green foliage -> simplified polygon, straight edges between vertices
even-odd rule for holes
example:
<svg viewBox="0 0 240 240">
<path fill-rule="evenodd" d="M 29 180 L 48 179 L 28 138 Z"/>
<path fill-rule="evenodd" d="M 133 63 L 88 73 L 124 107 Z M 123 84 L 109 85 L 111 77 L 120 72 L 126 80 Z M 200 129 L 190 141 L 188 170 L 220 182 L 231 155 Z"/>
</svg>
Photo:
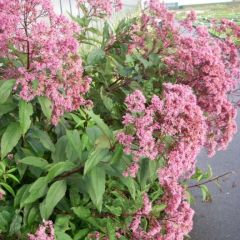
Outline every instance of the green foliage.
<svg viewBox="0 0 240 240">
<path fill-rule="evenodd" d="M 16 122 L 11 122 L 13 123 L 10 123 L 2 136 L 1 141 L 1 158 L 3 159 L 9 153 L 10 153 L 17 144 L 21 137 L 21 129 L 20 124 Z"/>
<path fill-rule="evenodd" d="M 33 109 L 31 103 L 27 103 L 26 101 L 20 100 L 19 103 L 19 119 L 20 125 L 22 132 L 22 133 L 24 136 L 30 127 L 31 123 L 31 118 L 30 118 L 33 113 Z"/>
<path fill-rule="evenodd" d="M 52 104 L 47 97 L 41 96 L 29 102 L 21 101 L 17 91 L 12 91 L 16 80 L 7 80 L 0 83 L 0 113 L 1 131 L 0 189 L 5 191 L 4 201 L 0 201 L 0 238 L 9 239 L 26 239 L 26 233 L 34 232 L 43 219 L 50 219 L 54 221 L 56 240 L 72 240 L 91 239 L 91 234 L 99 231 L 102 237 L 106 237 L 111 240 L 116 239 L 115 230 L 120 228 L 129 231 L 128 227 L 134 214 L 142 207 L 142 196 L 144 192 L 148 192 L 152 202 L 156 203 L 152 210 L 153 217 L 163 216 L 166 205 L 158 201 L 165 194 L 158 183 L 157 170 L 165 164 L 164 156 L 154 161 L 147 159 L 141 159 L 139 172 L 137 178 L 124 177 L 123 173 L 132 160 L 130 156 L 125 154 L 121 145 L 116 142 L 115 137 L 122 125 L 121 121 L 125 108 L 123 102 L 127 94 L 137 88 L 143 90 L 147 97 L 157 94 L 161 94 L 163 82 L 174 82 L 175 78 L 166 78 L 163 73 L 166 67 L 157 53 L 158 49 L 152 49 L 147 57 L 140 54 L 127 55 L 127 43 L 130 39 L 129 30 L 139 20 L 135 17 L 121 20 L 115 29 L 106 21 L 101 31 L 91 26 L 91 19 L 87 16 L 88 10 L 81 6 L 84 13 L 84 17 L 72 17 L 83 29 L 77 37 L 85 50 L 82 55 L 84 62 L 84 73 L 92 77 L 93 81 L 89 96 L 93 101 L 94 108 L 90 110 L 82 109 L 64 115 L 57 126 L 52 126 L 50 122 L 52 114 Z M 213 177 L 211 168 L 205 173 L 198 169 L 192 179 L 199 181 Z M 163 136 L 161 140 L 169 150 L 175 144 L 170 136 Z M 210 200 L 209 192 L 206 186 L 200 185 L 204 200 Z M 25 61 L 23 55 L 21 61 Z"/>
<path fill-rule="evenodd" d="M 62 181 L 57 181 L 51 185 L 47 193 L 45 200 L 41 203 L 40 208 L 41 215 L 43 219 L 48 219 L 52 213 L 55 207 L 58 203 L 64 196 L 65 195 L 67 186 L 66 185 L 66 181 L 64 180 L 60 180 Z"/>
</svg>

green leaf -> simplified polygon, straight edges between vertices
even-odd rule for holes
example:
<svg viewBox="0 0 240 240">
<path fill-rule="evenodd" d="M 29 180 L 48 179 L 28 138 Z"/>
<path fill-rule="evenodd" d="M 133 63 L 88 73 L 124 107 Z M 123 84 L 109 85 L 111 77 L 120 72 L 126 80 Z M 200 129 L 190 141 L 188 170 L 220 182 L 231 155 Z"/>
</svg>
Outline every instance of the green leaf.
<svg viewBox="0 0 240 240">
<path fill-rule="evenodd" d="M 152 183 L 155 182 L 156 178 L 157 180 L 157 169 L 159 168 L 158 164 L 159 166 L 158 162 L 159 163 L 158 161 L 149 161 L 149 178 Z M 160 163 L 161 165 L 161 162 Z"/>
<path fill-rule="evenodd" d="M 51 181 L 52 180 L 59 175 L 67 171 L 73 170 L 77 166 L 73 163 L 68 161 L 64 162 L 60 162 L 53 165 L 49 170 L 47 177 L 48 181 Z"/>
<path fill-rule="evenodd" d="M 30 118 L 33 113 L 33 108 L 31 103 L 27 103 L 26 101 L 22 100 L 20 100 L 19 105 L 19 118 L 20 126 L 22 130 L 22 134 L 25 135 L 25 134 L 28 130 L 30 128 L 31 122 L 31 118 Z"/>
<path fill-rule="evenodd" d="M 130 193 L 132 198 L 135 200 L 136 196 L 136 191 L 135 182 L 133 178 L 127 177 L 123 177 L 119 180 L 121 180 L 122 183 L 123 181 L 123 183 L 128 189 Z"/>
<path fill-rule="evenodd" d="M 4 80 L 4 82 L 5 83 L 1 84 L 0 89 L 0 104 L 2 104 L 6 102 L 12 91 L 12 89 L 15 83 L 15 80 L 11 79 L 12 80 Z"/>
<path fill-rule="evenodd" d="M 38 157 L 30 156 L 28 157 L 26 157 L 20 160 L 19 159 L 19 163 L 20 163 L 36 167 L 43 169 L 46 169 L 47 165 L 48 167 L 48 162 L 44 159 Z"/>
<path fill-rule="evenodd" d="M 20 232 L 22 220 L 22 218 L 19 214 L 15 214 L 15 215 L 11 223 L 9 231 L 9 235 L 11 236 L 19 232 Z"/>
<path fill-rule="evenodd" d="M 44 196 L 46 193 L 48 185 L 47 178 L 45 177 L 40 177 L 32 184 L 28 190 L 28 194 L 24 200 L 23 198 L 21 203 L 23 205 L 21 206 L 35 202 L 38 199 Z"/>
<path fill-rule="evenodd" d="M 151 68 L 151 63 L 145 59 L 139 54 L 134 55 L 136 56 L 138 60 L 142 63 L 145 69 L 149 68 L 150 66 Z"/>
<path fill-rule="evenodd" d="M 1 116 L 14 110 L 15 109 L 17 105 L 15 103 L 11 102 L 5 102 L 4 104 L 0 104 L 0 116 Z"/>
<path fill-rule="evenodd" d="M 31 186 L 26 184 L 24 185 L 18 190 L 16 195 L 14 199 L 14 206 L 15 208 L 19 206 L 21 202 L 24 202 L 22 201 L 24 198 L 24 194 L 26 197 L 26 192 L 27 194 L 30 187 Z"/>
<path fill-rule="evenodd" d="M 105 52 L 100 48 L 96 48 L 92 50 L 88 55 L 87 61 L 88 65 L 93 65 L 98 64 L 103 58 L 104 60 L 105 54 Z"/>
<path fill-rule="evenodd" d="M 71 115 L 73 119 L 76 123 L 77 124 L 75 128 L 82 127 L 84 127 L 85 120 L 81 119 L 78 115 L 71 113 L 73 114 L 69 114 Z"/>
<path fill-rule="evenodd" d="M 149 159 L 144 158 L 144 159 L 141 160 L 141 167 L 139 177 L 140 185 L 143 191 L 144 187 L 145 188 L 147 181 L 149 178 Z"/>
<path fill-rule="evenodd" d="M 54 228 L 56 232 L 62 231 L 60 232 L 65 232 L 69 230 L 70 230 L 69 223 L 70 225 L 70 219 L 73 217 L 69 215 L 57 215 L 54 225 Z"/>
<path fill-rule="evenodd" d="M 56 231 L 55 233 L 56 237 L 56 240 L 72 240 L 72 238 L 67 234 L 62 231 Z"/>
<path fill-rule="evenodd" d="M 52 151 L 50 152 L 54 152 L 55 151 L 55 147 L 52 141 L 47 132 L 45 132 L 35 127 L 32 130 L 31 134 L 30 132 L 31 137 L 33 137 L 37 139 L 41 142 L 41 143 L 46 149 Z"/>
<path fill-rule="evenodd" d="M 51 215 L 54 209 L 59 202 L 64 196 L 66 192 L 67 187 L 65 179 L 60 181 L 57 181 L 51 185 L 51 186 L 48 191 L 46 198 L 45 198 L 44 202 L 41 203 L 40 208 L 40 212 L 43 219 L 48 219 Z"/>
<path fill-rule="evenodd" d="M 15 195 L 14 191 L 11 186 L 6 183 L 2 182 L 0 182 L 1 187 L 2 186 L 10 193 L 15 197 Z"/>
<path fill-rule="evenodd" d="M 108 218 L 107 221 L 107 228 L 109 240 L 116 240 L 116 236 L 115 229 L 112 219 Z"/>
<path fill-rule="evenodd" d="M 59 138 L 55 146 L 55 150 L 52 154 L 52 158 L 55 163 L 60 162 L 66 161 L 67 158 L 66 153 L 67 137 L 65 136 L 61 136 L 63 137 Z"/>
<path fill-rule="evenodd" d="M 93 169 L 100 161 L 104 161 L 104 159 L 108 156 L 109 152 L 109 150 L 104 148 L 105 149 L 97 149 L 91 153 L 85 164 L 84 169 L 84 175 L 85 175 Z"/>
<path fill-rule="evenodd" d="M 21 129 L 19 123 L 15 122 L 16 123 L 10 123 L 4 133 L 1 140 L 1 158 L 3 159 L 8 153 L 12 151 L 12 150 L 17 144 L 21 137 Z"/>
<path fill-rule="evenodd" d="M 210 202 L 212 200 L 211 195 L 207 186 L 205 185 L 201 185 L 200 187 L 202 194 L 202 200 L 208 202 Z"/>
<path fill-rule="evenodd" d="M 78 187 L 76 186 L 72 186 L 71 188 L 70 186 L 69 193 L 70 201 L 72 206 L 74 206 L 74 207 L 79 205 L 81 200 Z"/>
<path fill-rule="evenodd" d="M 123 154 L 123 150 L 122 145 L 118 144 L 115 146 L 115 148 L 111 161 L 112 165 L 113 164 L 117 163 L 122 158 Z"/>
<path fill-rule="evenodd" d="M 34 221 L 35 223 L 37 219 L 38 221 L 39 212 L 37 208 L 36 207 L 32 207 L 30 211 L 29 212 L 27 219 L 27 222 L 29 226 L 33 225 Z"/>
<path fill-rule="evenodd" d="M 91 216 L 91 212 L 88 208 L 80 206 L 81 207 L 73 207 L 72 209 L 75 215 L 81 219 L 85 219 Z"/>
<path fill-rule="evenodd" d="M 103 168 L 97 166 L 93 169 L 92 170 L 87 178 L 87 182 L 88 190 L 89 195 L 92 201 L 99 211 L 101 211 L 102 207 L 103 200 L 103 196 L 105 191 L 105 172 Z"/>
<path fill-rule="evenodd" d="M 38 100 L 44 115 L 46 116 L 49 121 L 51 119 L 52 111 L 52 104 L 50 100 L 46 97 L 45 96 L 41 96 L 37 98 L 39 99 Z"/>
<path fill-rule="evenodd" d="M 7 232 L 9 231 L 9 227 L 13 218 L 14 214 L 7 209 L 1 209 L 0 214 L 0 232 Z"/>
<path fill-rule="evenodd" d="M 87 239 L 85 237 L 88 235 L 89 231 L 89 229 L 85 228 L 86 229 L 81 229 L 81 230 L 76 233 L 78 234 L 75 234 L 74 239 L 75 240 Z"/>
<path fill-rule="evenodd" d="M 87 135 L 91 143 L 94 144 L 97 139 L 102 135 L 102 131 L 97 127 L 96 126 L 94 127 L 88 128 L 86 129 Z"/>
<path fill-rule="evenodd" d="M 99 116 L 93 113 L 93 111 L 86 111 L 88 114 L 94 121 L 105 135 L 111 140 L 113 140 L 113 133 L 110 129 Z"/>
<path fill-rule="evenodd" d="M 20 183 L 17 177 L 11 174 L 6 174 L 6 177 L 9 178 L 18 183 Z"/>
<path fill-rule="evenodd" d="M 160 213 L 166 208 L 166 204 L 159 204 L 161 205 L 157 205 L 153 206 L 152 211 L 151 211 L 154 216 L 158 218 L 160 217 Z"/>
<path fill-rule="evenodd" d="M 67 136 L 68 141 L 70 145 L 78 155 L 81 160 L 81 155 L 82 151 L 81 146 L 81 141 L 79 132 L 76 130 L 71 130 L 73 131 L 67 130 L 66 134 Z"/>
<path fill-rule="evenodd" d="M 121 216 L 122 212 L 122 208 L 120 206 L 116 207 L 114 206 L 110 206 L 106 205 L 105 207 L 113 214 L 117 216 Z"/>
<path fill-rule="evenodd" d="M 105 44 L 108 40 L 110 36 L 110 26 L 108 22 L 106 21 L 104 22 L 103 33 L 102 48 L 106 45 Z"/>
</svg>

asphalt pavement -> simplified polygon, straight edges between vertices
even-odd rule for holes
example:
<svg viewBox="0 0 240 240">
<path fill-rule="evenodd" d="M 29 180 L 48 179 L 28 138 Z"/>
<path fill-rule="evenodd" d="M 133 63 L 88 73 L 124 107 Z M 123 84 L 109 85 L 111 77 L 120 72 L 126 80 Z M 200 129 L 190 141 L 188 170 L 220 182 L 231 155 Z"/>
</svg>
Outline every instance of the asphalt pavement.
<svg viewBox="0 0 240 240">
<path fill-rule="evenodd" d="M 240 111 L 237 118 L 239 130 L 230 144 L 227 150 L 219 152 L 212 158 L 208 158 L 206 153 L 202 152 L 198 158 L 198 166 L 207 170 L 207 164 L 211 165 L 213 170 L 214 176 L 220 175 L 230 171 L 234 173 L 219 181 L 221 188 L 214 183 L 208 185 L 212 195 L 212 203 L 203 203 L 201 199 L 201 194 L 199 189 L 194 189 L 193 193 L 196 198 L 196 204 L 192 206 L 196 211 L 194 219 L 194 227 L 192 233 L 190 234 L 192 240 L 240 240 Z"/>
</svg>

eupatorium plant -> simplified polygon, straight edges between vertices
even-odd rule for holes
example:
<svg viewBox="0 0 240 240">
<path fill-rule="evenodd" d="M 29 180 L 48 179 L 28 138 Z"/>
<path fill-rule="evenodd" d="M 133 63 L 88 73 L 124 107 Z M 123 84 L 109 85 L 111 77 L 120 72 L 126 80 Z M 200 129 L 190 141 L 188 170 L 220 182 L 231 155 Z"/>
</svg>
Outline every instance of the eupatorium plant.
<svg viewBox="0 0 240 240">
<path fill-rule="evenodd" d="M 52 123 L 56 125 L 59 119 L 65 111 L 71 111 L 76 110 L 83 105 L 89 104 L 89 102 L 84 100 L 84 96 L 88 90 L 91 81 L 89 77 L 83 76 L 82 60 L 77 53 L 79 46 L 78 41 L 73 37 L 74 33 L 79 32 L 80 28 L 74 23 L 70 21 L 65 17 L 56 15 L 53 10 L 50 0 L 44 1 L 23 1 L 16 0 L 12 1 L 0 1 L 1 8 L 0 17 L 2 22 L 0 32 L 0 45 L 1 49 L 0 56 L 7 58 L 7 64 L 3 71 L 3 76 L 9 78 L 16 78 L 16 92 L 19 86 L 19 96 L 28 102 L 38 96 L 45 96 L 51 100 L 53 113 L 52 118 Z"/>
<path fill-rule="evenodd" d="M 132 44 L 130 46 L 131 51 L 135 50 L 145 57 L 151 54 L 158 54 L 166 65 L 158 70 L 158 74 L 168 75 L 169 77 L 174 76 L 176 82 L 190 86 L 196 95 L 198 100 L 198 104 L 207 115 L 208 133 L 208 141 L 206 141 L 206 146 L 209 151 L 209 155 L 212 156 L 218 150 L 226 149 L 227 146 L 236 132 L 236 124 L 235 120 L 236 114 L 234 107 L 228 99 L 229 93 L 235 89 L 239 82 L 239 63 L 238 48 L 234 43 L 234 39 L 239 31 L 239 27 L 234 23 L 226 25 L 233 31 L 229 36 L 224 34 L 223 38 L 219 38 L 209 33 L 207 27 L 194 25 L 194 21 L 196 21 L 196 16 L 192 13 L 184 20 L 176 22 L 173 14 L 166 10 L 163 5 L 156 1 L 150 1 L 149 11 L 143 13 L 140 20 L 140 24 L 136 24 L 133 28 Z M 224 30 L 224 28 L 215 23 L 211 28 Z M 152 36 L 151 41 L 149 36 Z"/>
<path fill-rule="evenodd" d="M 1 126 L 0 194 L 0 238 L 7 239 L 51 240 L 106 239 L 183 240 L 192 229 L 194 212 L 191 207 L 191 199 L 188 184 L 190 178 L 199 182 L 204 198 L 208 196 L 207 187 L 200 181 L 211 178 L 211 168 L 206 174 L 196 167 L 196 158 L 201 149 L 206 148 L 210 155 L 227 147 L 236 131 L 236 108 L 229 95 L 238 92 L 239 77 L 239 43 L 240 27 L 230 20 L 212 21 L 208 27 L 198 24 L 196 13 L 192 12 L 184 19 L 179 20 L 156 0 L 151 0 L 148 7 L 129 19 L 123 19 L 113 28 L 105 19 L 121 8 L 121 1 L 78 0 L 75 5 L 80 8 L 80 16 L 63 17 L 54 13 L 50 0 L 18 0 L 8 1 L 0 0 L 0 122 Z M 102 30 L 95 28 L 94 22 L 100 19 L 105 22 Z"/>
</svg>

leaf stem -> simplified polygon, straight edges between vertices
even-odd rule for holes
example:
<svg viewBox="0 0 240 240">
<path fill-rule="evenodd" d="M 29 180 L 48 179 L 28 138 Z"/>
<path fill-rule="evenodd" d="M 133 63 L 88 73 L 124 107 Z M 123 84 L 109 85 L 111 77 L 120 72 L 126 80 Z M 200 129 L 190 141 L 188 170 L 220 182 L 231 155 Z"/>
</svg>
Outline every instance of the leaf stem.
<svg viewBox="0 0 240 240">
<path fill-rule="evenodd" d="M 233 171 L 229 172 L 227 172 L 221 175 L 215 177 L 203 182 L 196 184 L 188 186 L 188 188 L 192 188 L 199 187 L 206 184 L 220 179 L 221 178 L 222 178 L 231 174 L 233 174 Z"/>
</svg>

